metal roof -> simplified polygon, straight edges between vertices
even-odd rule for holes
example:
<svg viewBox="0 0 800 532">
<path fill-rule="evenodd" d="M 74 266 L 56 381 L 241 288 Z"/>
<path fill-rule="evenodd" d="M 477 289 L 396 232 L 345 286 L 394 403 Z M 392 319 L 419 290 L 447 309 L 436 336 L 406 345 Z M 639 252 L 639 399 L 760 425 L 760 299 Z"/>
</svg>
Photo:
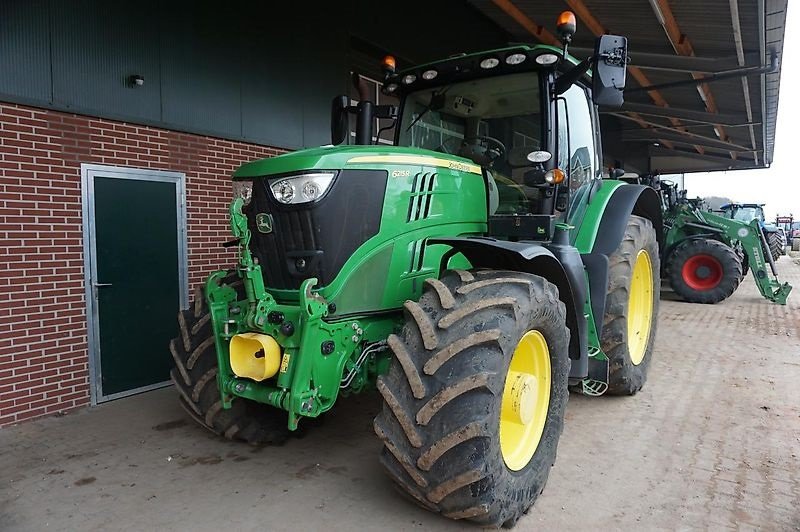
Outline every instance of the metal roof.
<svg viewBox="0 0 800 532">
<path fill-rule="evenodd" d="M 618 161 L 628 171 L 674 173 L 769 167 L 773 157 L 780 78 L 780 66 L 788 0 L 467 0 L 507 32 L 513 41 L 552 43 L 556 18 L 562 10 L 572 10 L 576 15 L 579 27 L 569 51 L 579 57 L 590 54 L 596 36 L 605 33 L 627 36 L 630 61 L 628 68 L 626 102 L 621 110 L 601 109 L 607 163 Z M 710 73 L 745 67 L 770 65 L 773 53 L 777 58 L 778 70 L 772 73 L 730 78 L 705 84 L 676 86 L 649 91 L 634 91 L 638 87 L 702 78 Z"/>
</svg>

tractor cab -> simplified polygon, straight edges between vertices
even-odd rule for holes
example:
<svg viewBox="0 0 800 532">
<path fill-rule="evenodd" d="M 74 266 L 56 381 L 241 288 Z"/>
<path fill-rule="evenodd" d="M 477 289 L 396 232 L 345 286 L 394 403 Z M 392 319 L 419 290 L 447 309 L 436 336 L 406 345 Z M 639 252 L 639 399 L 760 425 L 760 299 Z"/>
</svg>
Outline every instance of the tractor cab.
<svg viewBox="0 0 800 532">
<path fill-rule="evenodd" d="M 484 178 L 487 198 L 489 235 L 514 240 L 551 240 L 557 221 L 579 227 L 588 198 L 603 177 L 599 121 L 595 104 L 621 105 L 625 74 L 626 38 L 608 35 L 598 39 L 594 56 L 580 63 L 566 53 L 571 32 L 561 27 L 564 49 L 551 46 L 516 46 L 485 52 L 461 55 L 397 72 L 390 56 L 383 61 L 386 75 L 383 91 L 400 99 L 399 110 L 362 101 L 355 107 L 346 107 L 340 97 L 334 100 L 332 132 L 334 145 L 347 138 L 346 117 L 348 111 L 357 115 L 356 143 L 372 143 L 374 118 L 394 117 L 394 146 L 431 151 L 479 167 Z M 590 66 L 595 72 L 591 79 L 588 74 Z"/>
<path fill-rule="evenodd" d="M 763 208 L 765 204 L 745 203 L 747 204 L 737 203 L 729 203 L 721 206 L 720 209 L 724 216 L 732 219 L 748 223 L 755 219 L 759 220 L 762 226 L 765 222 L 765 217 Z"/>
</svg>

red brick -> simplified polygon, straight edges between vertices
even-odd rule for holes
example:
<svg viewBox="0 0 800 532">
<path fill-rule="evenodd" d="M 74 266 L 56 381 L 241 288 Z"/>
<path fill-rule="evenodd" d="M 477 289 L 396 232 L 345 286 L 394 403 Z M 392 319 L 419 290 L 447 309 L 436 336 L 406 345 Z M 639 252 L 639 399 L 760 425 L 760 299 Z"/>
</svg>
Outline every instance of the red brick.
<svg viewBox="0 0 800 532">
<path fill-rule="evenodd" d="M 217 250 L 214 244 L 228 238 L 227 215 L 230 191 L 226 175 L 245 161 L 282 153 L 279 149 L 36 108 L 0 103 L 0 236 L 5 244 L 0 251 L 0 370 L 0 426 L 86 405 L 89 401 L 86 324 L 83 282 L 80 163 L 94 163 L 178 171 L 186 174 L 189 247 L 189 287 L 197 287 L 210 271 L 230 266 L 236 258 L 232 251 Z M 12 404 L 23 397 L 25 404 Z"/>
</svg>

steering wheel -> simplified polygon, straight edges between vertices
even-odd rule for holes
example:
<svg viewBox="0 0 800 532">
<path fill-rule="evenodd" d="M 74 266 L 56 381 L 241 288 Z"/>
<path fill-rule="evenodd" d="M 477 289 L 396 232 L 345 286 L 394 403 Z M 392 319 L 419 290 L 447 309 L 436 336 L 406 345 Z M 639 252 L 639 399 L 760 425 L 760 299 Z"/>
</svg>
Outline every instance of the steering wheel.
<svg viewBox="0 0 800 532">
<path fill-rule="evenodd" d="M 436 151 L 440 151 L 447 154 L 453 153 L 447 148 L 447 144 L 455 139 L 464 141 L 458 137 L 453 136 L 449 136 L 442 141 L 438 147 L 433 150 Z"/>
<path fill-rule="evenodd" d="M 506 147 L 501 141 L 493 137 L 487 136 L 479 136 L 474 138 L 474 141 L 479 141 L 479 143 L 469 143 L 465 140 L 460 147 L 458 155 L 471 159 L 477 164 L 484 166 L 489 166 L 497 159 L 506 153 Z"/>
<path fill-rule="evenodd" d="M 503 142 L 496 138 L 489 136 L 478 136 L 478 140 L 484 141 L 486 145 L 486 150 L 485 154 L 493 161 L 505 154 L 507 150 Z"/>
</svg>

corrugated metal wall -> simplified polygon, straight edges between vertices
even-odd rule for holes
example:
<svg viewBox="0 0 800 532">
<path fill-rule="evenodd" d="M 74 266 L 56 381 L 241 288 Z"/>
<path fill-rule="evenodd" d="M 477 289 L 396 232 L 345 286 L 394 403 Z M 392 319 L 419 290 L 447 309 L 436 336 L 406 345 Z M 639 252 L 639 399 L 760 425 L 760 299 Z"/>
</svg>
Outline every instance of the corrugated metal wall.
<svg viewBox="0 0 800 532">
<path fill-rule="evenodd" d="M 1 0 L 0 5 L 0 100 L 5 100 L 287 148 L 320 145 L 329 141 L 329 102 L 335 94 L 348 92 L 348 74 L 353 65 L 348 54 L 350 39 L 356 38 L 415 61 L 425 61 L 458 52 L 503 44 L 506 34 L 461 0 L 425 1 L 417 0 L 395 3 L 348 0 L 337 2 L 314 2 L 306 6 L 230 0 L 225 2 L 133 0 Z M 144 76 L 144 86 L 131 86 L 130 75 Z"/>
</svg>

